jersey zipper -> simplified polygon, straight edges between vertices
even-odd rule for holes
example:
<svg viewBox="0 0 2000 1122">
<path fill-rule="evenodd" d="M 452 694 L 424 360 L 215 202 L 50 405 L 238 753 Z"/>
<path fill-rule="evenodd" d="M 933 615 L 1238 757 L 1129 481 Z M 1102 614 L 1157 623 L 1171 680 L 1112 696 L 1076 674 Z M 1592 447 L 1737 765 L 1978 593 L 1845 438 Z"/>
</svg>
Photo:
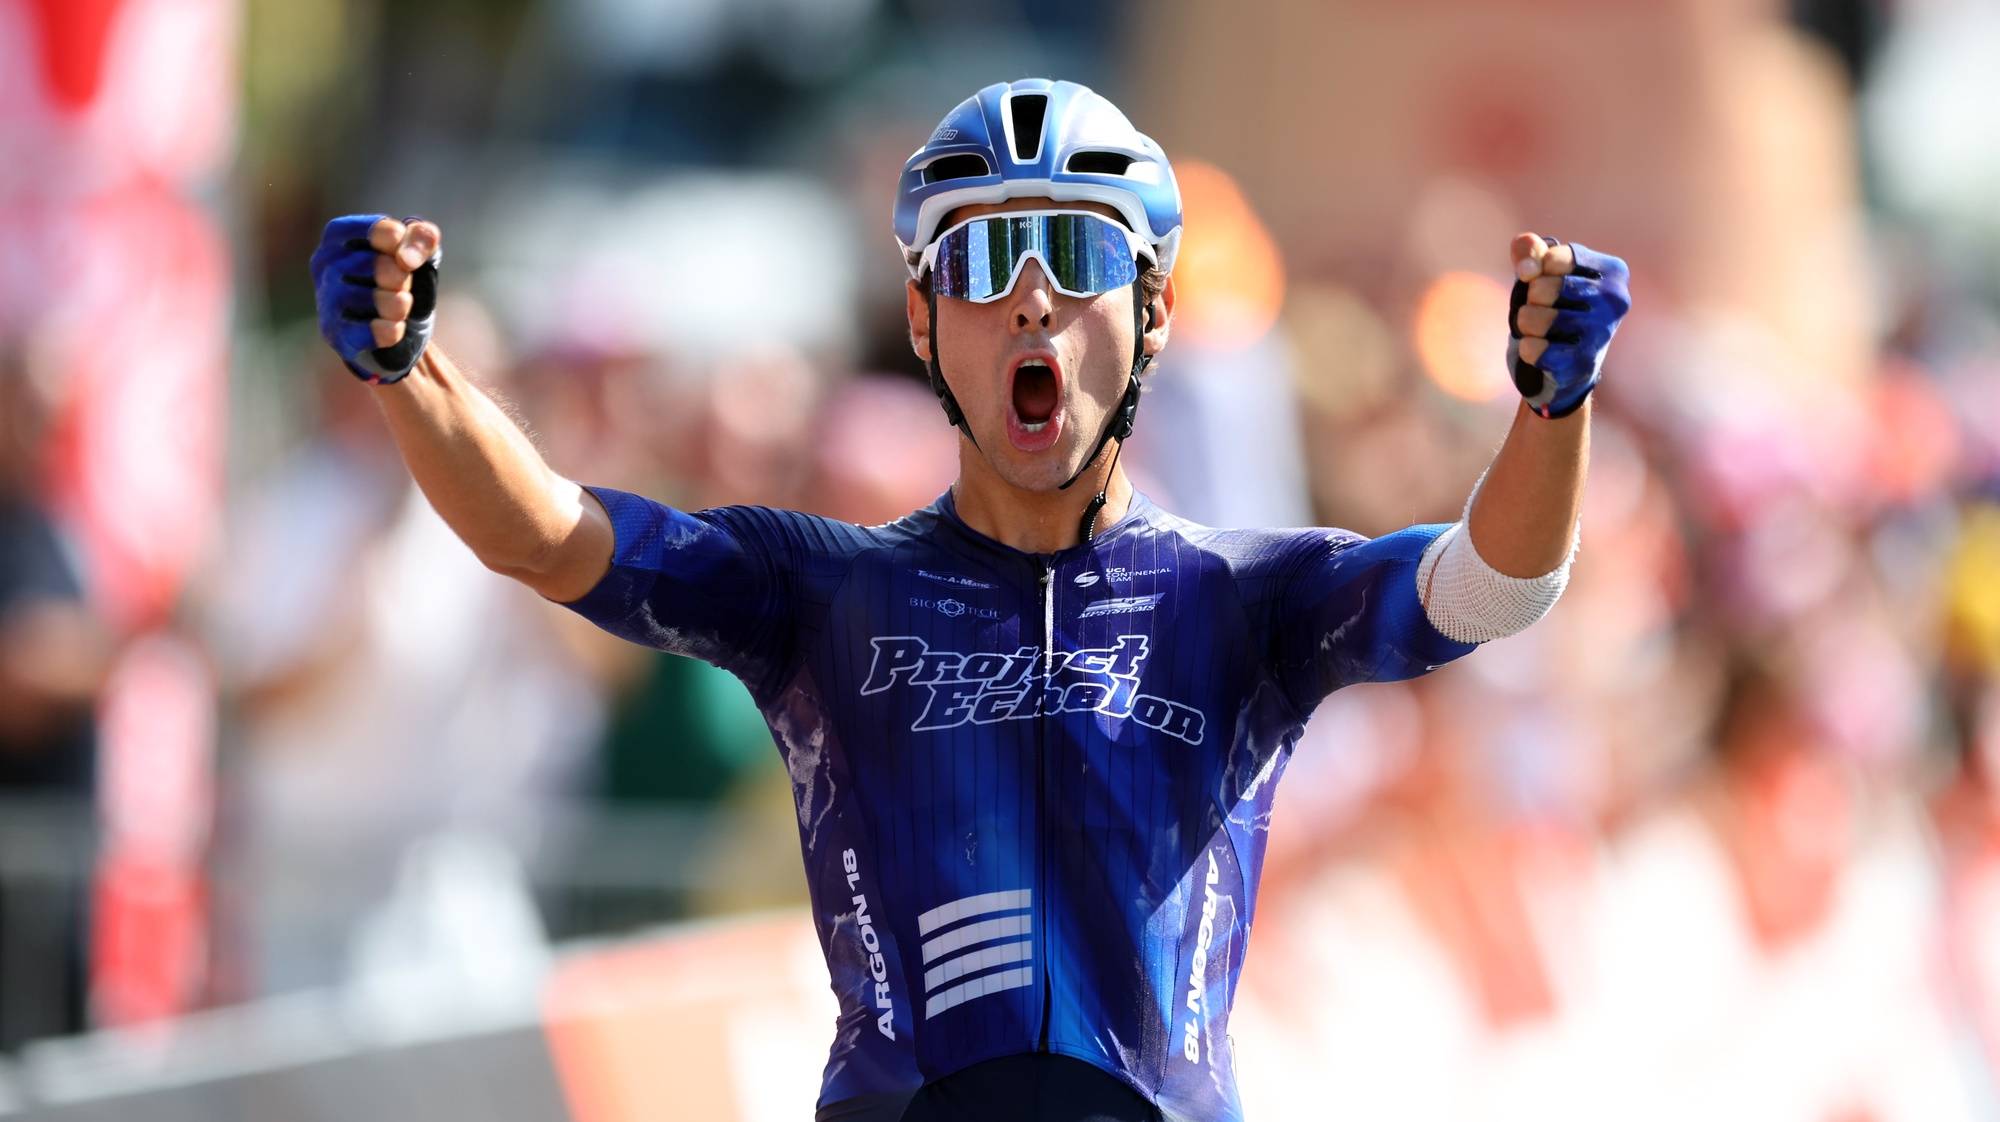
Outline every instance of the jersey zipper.
<svg viewBox="0 0 2000 1122">
<path fill-rule="evenodd" d="M 1036 782 L 1037 800 L 1036 832 L 1038 895 L 1042 917 L 1035 927 L 1038 944 L 1036 954 L 1041 972 L 1042 1011 L 1036 1050 L 1043 1052 L 1048 1050 L 1052 1003 L 1052 987 L 1047 950 L 1049 943 L 1047 932 L 1051 914 L 1048 890 L 1047 859 L 1047 725 L 1054 715 L 1044 712 L 1037 722 Z M 1043 622 L 1043 651 L 1042 704 L 1046 706 L 1048 689 L 1052 683 L 1053 655 L 1055 642 L 1054 565 L 1044 558 L 1040 580 Z"/>
</svg>

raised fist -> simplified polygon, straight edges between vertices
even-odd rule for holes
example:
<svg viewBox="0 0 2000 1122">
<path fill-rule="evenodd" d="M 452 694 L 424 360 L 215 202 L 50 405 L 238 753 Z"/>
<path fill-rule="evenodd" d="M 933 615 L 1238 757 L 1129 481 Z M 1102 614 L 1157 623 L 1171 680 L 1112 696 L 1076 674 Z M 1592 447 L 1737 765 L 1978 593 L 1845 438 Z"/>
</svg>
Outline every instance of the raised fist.
<svg viewBox="0 0 2000 1122">
<path fill-rule="evenodd" d="M 1546 418 L 1559 418 L 1575 411 L 1597 385 L 1607 348 L 1630 304 L 1627 266 L 1622 259 L 1526 232 L 1515 237 L 1509 247 L 1518 279 L 1510 300 L 1508 362 L 1515 385 L 1533 411 Z"/>
<path fill-rule="evenodd" d="M 321 334 L 356 376 L 376 385 L 398 381 L 414 367 L 430 339 L 435 325 L 438 268 L 441 260 L 441 232 L 434 223 L 415 219 L 405 222 L 379 214 L 338 217 L 328 224 L 311 262 Z"/>
</svg>

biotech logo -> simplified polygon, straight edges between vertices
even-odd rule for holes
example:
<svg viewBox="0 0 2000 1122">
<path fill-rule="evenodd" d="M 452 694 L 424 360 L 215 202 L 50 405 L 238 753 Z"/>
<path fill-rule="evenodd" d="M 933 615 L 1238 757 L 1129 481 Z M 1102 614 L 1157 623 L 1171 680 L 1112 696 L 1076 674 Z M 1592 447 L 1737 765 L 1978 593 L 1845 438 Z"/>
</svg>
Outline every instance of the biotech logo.
<svg viewBox="0 0 2000 1122">
<path fill-rule="evenodd" d="M 1000 618 L 998 609 L 970 605 L 956 598 L 948 598 L 935 600 L 927 597 L 913 597 L 908 601 L 912 608 L 931 609 L 948 618 L 955 619 L 968 615 L 980 620 L 994 620 Z"/>
<path fill-rule="evenodd" d="M 1141 672 L 1150 647 L 1146 635 L 1123 635 L 1111 647 L 1055 652 L 1045 667 L 1040 647 L 1022 647 L 1012 654 L 985 652 L 967 654 L 930 648 L 923 638 L 912 636 L 873 637 L 874 659 L 859 693 L 872 696 L 899 684 L 918 690 L 924 705 L 910 728 L 919 732 L 1034 718 L 1056 713 L 1093 712 L 1132 720 L 1192 745 L 1203 743 L 1205 716 L 1194 707 L 1139 692 Z"/>
</svg>

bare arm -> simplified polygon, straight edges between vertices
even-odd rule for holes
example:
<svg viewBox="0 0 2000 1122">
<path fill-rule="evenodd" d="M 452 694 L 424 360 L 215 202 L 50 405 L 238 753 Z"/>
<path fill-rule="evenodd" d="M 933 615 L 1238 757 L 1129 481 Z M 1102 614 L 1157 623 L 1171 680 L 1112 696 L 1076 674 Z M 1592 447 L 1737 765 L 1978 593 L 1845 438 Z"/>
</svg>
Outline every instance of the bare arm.
<svg viewBox="0 0 2000 1122">
<path fill-rule="evenodd" d="M 406 377 L 373 392 L 416 483 L 442 518 L 488 568 L 524 583 L 546 598 L 569 602 L 589 591 L 609 568 L 614 546 L 613 528 L 602 506 L 577 484 L 554 472 L 518 425 L 433 343 Z M 369 238 L 378 253 L 378 318 L 372 326 L 378 347 L 400 341 L 409 309 L 409 276 L 433 252 L 442 236 L 433 224 L 382 220 Z"/>
<path fill-rule="evenodd" d="M 405 461 L 421 490 L 442 518 L 488 568 L 519 580 L 551 600 L 572 601 L 590 590 L 608 569 L 613 551 L 613 530 L 603 507 L 580 486 L 553 471 L 514 421 L 433 343 L 407 378 L 376 390 L 376 397 Z"/>
<path fill-rule="evenodd" d="M 1518 408 L 1511 431 L 1476 494 L 1467 522 L 1473 544 L 1480 557 L 1503 575 L 1520 578 L 1538 577 L 1553 571 L 1568 557 L 1580 508 L 1588 461 L 1590 404 L 1589 400 L 1567 417 L 1550 421 L 1537 416 L 1524 404 Z"/>
<path fill-rule="evenodd" d="M 1590 399 L 1573 413 L 1553 421 L 1537 415 L 1524 403 L 1518 408 L 1508 436 L 1479 489 L 1467 520 L 1472 543 L 1479 556 L 1496 571 L 1514 578 L 1535 578 L 1552 572 L 1569 557 L 1588 465 Z M 1521 358 L 1532 365 L 1545 351 L 1561 276 L 1570 273 L 1575 260 L 1568 244 L 1549 247 L 1534 233 L 1516 236 L 1510 248 L 1517 272 L 1529 285 L 1528 303 L 1520 309 Z"/>
</svg>

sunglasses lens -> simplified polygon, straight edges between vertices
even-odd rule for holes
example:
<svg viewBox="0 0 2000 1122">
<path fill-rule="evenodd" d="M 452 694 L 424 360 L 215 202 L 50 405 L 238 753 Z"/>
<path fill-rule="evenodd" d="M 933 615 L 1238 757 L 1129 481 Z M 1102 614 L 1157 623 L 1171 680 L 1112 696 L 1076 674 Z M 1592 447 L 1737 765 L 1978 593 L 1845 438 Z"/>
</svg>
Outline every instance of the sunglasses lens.
<svg viewBox="0 0 2000 1122">
<path fill-rule="evenodd" d="M 939 295 L 983 303 L 1008 293 L 1020 261 L 1031 253 L 1039 256 L 1058 290 L 1073 296 L 1089 296 L 1116 289 L 1137 279 L 1137 266 L 1121 226 L 1095 214 L 1058 214 L 1050 215 L 1003 215 L 977 220 L 955 228 L 939 240 L 933 277 Z"/>
</svg>

